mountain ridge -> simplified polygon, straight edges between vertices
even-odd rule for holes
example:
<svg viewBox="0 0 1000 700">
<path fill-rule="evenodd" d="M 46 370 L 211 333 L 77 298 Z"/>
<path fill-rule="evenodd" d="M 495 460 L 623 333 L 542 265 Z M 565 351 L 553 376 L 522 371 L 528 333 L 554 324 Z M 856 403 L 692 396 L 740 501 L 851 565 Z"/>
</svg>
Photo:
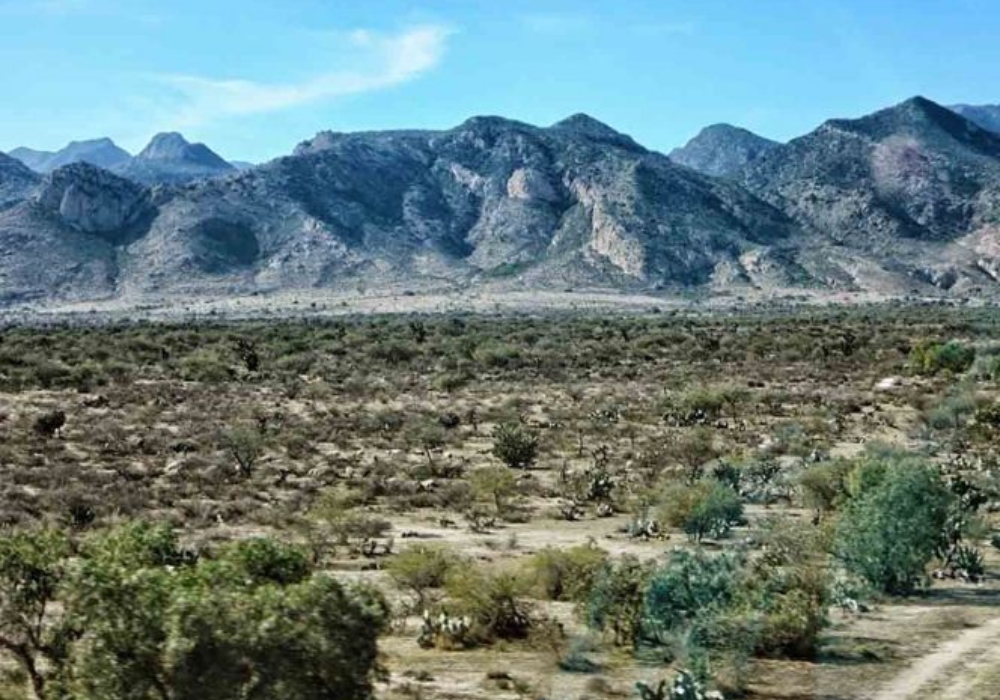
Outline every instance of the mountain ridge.
<svg viewBox="0 0 1000 700">
<path fill-rule="evenodd" d="M 756 290 L 874 291 L 880 293 L 977 293 L 996 289 L 1000 274 L 1000 137 L 923 97 L 856 119 L 833 119 L 787 144 L 770 143 L 732 176 L 718 177 L 698 172 L 583 114 L 542 127 L 494 116 L 473 117 L 451 129 L 340 133 L 324 131 L 300 143 L 292 154 L 246 170 L 228 169 L 220 176 L 164 184 L 82 165 L 58 169 L 42 180 L 14 160 L 0 161 L 0 192 L 9 192 L 0 220 L 0 299 L 19 300 L 223 296 L 301 289 L 411 288 L 556 290 L 571 287 L 680 292 L 691 290 L 731 293 Z M 199 161 L 206 154 L 176 134 L 155 137 L 139 162 Z"/>
</svg>

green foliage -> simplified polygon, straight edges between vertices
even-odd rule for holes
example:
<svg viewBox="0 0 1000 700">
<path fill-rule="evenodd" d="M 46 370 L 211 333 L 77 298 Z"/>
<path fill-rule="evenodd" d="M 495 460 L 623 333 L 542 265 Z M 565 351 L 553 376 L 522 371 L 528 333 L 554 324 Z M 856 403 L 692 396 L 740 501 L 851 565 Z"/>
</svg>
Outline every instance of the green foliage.
<svg viewBox="0 0 1000 700">
<path fill-rule="evenodd" d="M 798 483 L 802 493 L 804 505 L 820 515 L 829 513 L 836 509 L 846 496 L 848 472 L 851 465 L 845 461 L 834 461 L 813 465 L 805 469 L 798 477 Z"/>
<path fill-rule="evenodd" d="M 184 357 L 180 362 L 178 368 L 179 375 L 183 380 L 207 383 L 220 383 L 232 380 L 235 375 L 233 368 L 221 351 L 214 349 L 202 349 L 194 352 Z"/>
<path fill-rule="evenodd" d="M 654 566 L 630 555 L 615 561 L 608 560 L 597 574 L 584 608 L 584 618 L 587 625 L 593 629 L 611 633 L 614 644 L 638 647 L 643 637 L 643 622 L 647 585 L 654 572 Z"/>
<path fill-rule="evenodd" d="M 908 594 L 924 581 L 926 567 L 942 544 L 951 496 L 937 469 L 916 458 L 898 458 L 878 461 L 865 460 L 851 473 L 857 476 L 851 489 L 851 497 L 840 520 L 837 534 L 836 553 L 848 571 L 859 576 L 886 594 Z"/>
<path fill-rule="evenodd" d="M 331 697 L 369 699 L 373 674 L 378 671 L 376 642 L 388 616 L 385 602 L 368 589 L 347 590 L 328 576 L 311 573 L 302 552 L 267 540 L 253 540 L 229 545 L 207 556 L 185 555 L 170 527 L 135 523 L 89 537 L 74 557 L 60 533 L 29 533 L 0 537 L 0 589 L 2 638 L 18 631 L 19 620 L 33 619 L 39 644 L 32 657 L 5 648 L 30 676 L 36 697 L 111 698 L 126 700 L 208 697 L 224 700 L 251 697 L 272 699 L 319 700 Z"/>
<path fill-rule="evenodd" d="M 222 444 L 234 461 L 237 473 L 242 477 L 247 478 L 252 476 L 257 463 L 263 452 L 264 444 L 264 438 L 256 428 L 241 425 L 226 431 L 222 437 Z"/>
<path fill-rule="evenodd" d="M 531 581 L 516 570 L 507 567 L 482 565 L 457 567 L 450 574 L 446 584 L 449 610 L 470 618 L 472 625 L 472 638 L 479 643 L 490 643 L 497 640 L 514 640 L 527 638 L 535 621 L 527 598 L 531 588 Z"/>
<path fill-rule="evenodd" d="M 533 580 L 536 593 L 539 597 L 550 600 L 575 601 L 583 601 L 590 593 L 596 579 L 607 561 L 607 552 L 594 546 L 582 545 L 570 549 L 546 548 L 533 555 L 526 565 Z"/>
<path fill-rule="evenodd" d="M 707 482 L 700 482 L 693 485 L 673 484 L 666 488 L 660 500 L 659 515 L 660 521 L 681 529 L 693 539 L 699 541 L 707 536 L 719 538 L 728 534 L 732 526 L 741 522 L 743 515 L 743 506 L 738 496 L 732 488 L 715 480 Z"/>
<path fill-rule="evenodd" d="M 653 574 L 646 589 L 643 618 L 644 633 L 663 644 L 673 635 L 692 634 L 698 643 L 705 643 L 714 632 L 710 628 L 720 613 L 731 605 L 738 592 L 743 561 L 738 555 L 727 553 L 713 555 L 700 550 L 677 550 L 670 552 L 666 563 Z"/>
<path fill-rule="evenodd" d="M 495 508 L 498 516 L 503 517 L 509 512 L 511 499 L 517 494 L 517 480 L 513 472 L 505 467 L 482 467 L 471 472 L 469 476 L 474 495 L 477 499 L 490 501 Z"/>
<path fill-rule="evenodd" d="M 45 686 L 44 663 L 57 667 L 63 662 L 66 639 L 63 625 L 50 624 L 48 617 L 65 573 L 66 559 L 71 551 L 69 539 L 62 533 L 52 530 L 39 530 L 5 534 L 0 539 L 0 658 L 5 653 L 15 661 L 31 682 L 36 698 L 42 699 Z"/>
<path fill-rule="evenodd" d="M 946 343 L 924 341 L 914 347 L 910 354 L 909 363 L 916 373 L 924 375 L 932 375 L 945 371 L 955 374 L 959 374 L 966 371 L 974 362 L 976 355 L 975 349 L 953 340 Z"/>
<path fill-rule="evenodd" d="M 460 560 L 445 547 L 425 544 L 416 544 L 393 556 L 387 563 L 385 569 L 389 576 L 398 587 L 412 594 L 415 599 L 415 604 L 418 609 L 424 609 L 428 602 L 428 592 L 433 589 L 443 588 L 449 575 Z"/>
<path fill-rule="evenodd" d="M 514 424 L 502 424 L 495 427 L 493 434 L 494 443 L 492 451 L 493 455 L 509 468 L 526 469 L 530 468 L 537 458 L 538 450 L 538 438 L 518 425 Z"/>
</svg>

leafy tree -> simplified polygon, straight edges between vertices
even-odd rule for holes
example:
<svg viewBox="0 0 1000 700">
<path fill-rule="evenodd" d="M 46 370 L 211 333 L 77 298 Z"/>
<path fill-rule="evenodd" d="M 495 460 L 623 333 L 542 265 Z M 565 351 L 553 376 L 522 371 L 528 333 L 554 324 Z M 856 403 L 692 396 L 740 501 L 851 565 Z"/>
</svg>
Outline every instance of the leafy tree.
<svg viewBox="0 0 1000 700">
<path fill-rule="evenodd" d="M 225 432 L 222 438 L 223 445 L 235 462 L 238 475 L 244 478 L 250 478 L 263 451 L 264 439 L 260 432 L 253 428 L 245 426 L 239 426 Z"/>
<path fill-rule="evenodd" d="M 924 580 L 926 567 L 942 544 L 951 496 L 938 470 L 917 458 L 897 458 L 893 461 L 883 462 L 865 470 L 871 474 L 882 472 L 880 478 L 869 478 L 861 480 L 840 521 L 837 534 L 836 553 L 847 569 L 883 592 L 891 594 L 909 594 Z"/>
<path fill-rule="evenodd" d="M 530 468 L 536 460 L 538 452 L 538 438 L 525 430 L 520 426 L 515 424 L 500 424 L 493 431 L 494 444 L 492 454 L 509 468 L 526 469 Z"/>
<path fill-rule="evenodd" d="M 526 601 L 532 582 L 516 570 L 501 566 L 464 566 L 453 570 L 446 583 L 450 606 L 456 608 L 458 613 L 471 619 L 473 627 L 472 634 L 480 643 L 489 643 L 498 639 L 509 640 L 526 638 L 530 632 L 534 622 L 531 605 Z"/>
<path fill-rule="evenodd" d="M 0 652 L 6 652 L 28 677 L 36 698 L 41 700 L 45 695 L 47 677 L 43 669 L 46 664 L 56 668 L 62 664 L 64 656 L 65 630 L 63 626 L 50 624 L 49 617 L 65 571 L 66 558 L 71 550 L 69 540 L 61 533 L 50 529 L 7 534 L 0 538 Z"/>
<path fill-rule="evenodd" d="M 303 700 L 370 699 L 372 677 L 377 671 L 377 637 L 384 628 L 388 609 L 380 596 L 368 589 L 346 589 L 330 577 L 312 572 L 302 551 L 264 539 L 230 544 L 201 557 L 184 552 L 170 527 L 138 523 L 87 538 L 74 556 L 60 533 L 11 534 L 0 538 L 0 637 L 0 648 L 18 661 L 29 676 L 37 698 L 113 698 L 117 700 L 186 700 L 203 697 L 224 700 L 249 698 Z"/>
</svg>

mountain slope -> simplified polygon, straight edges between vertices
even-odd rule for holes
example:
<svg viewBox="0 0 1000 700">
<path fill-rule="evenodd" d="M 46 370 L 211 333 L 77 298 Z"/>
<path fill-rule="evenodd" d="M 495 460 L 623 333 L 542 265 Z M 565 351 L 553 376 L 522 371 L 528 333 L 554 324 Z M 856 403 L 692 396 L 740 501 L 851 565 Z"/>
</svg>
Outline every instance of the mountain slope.
<svg viewBox="0 0 1000 700">
<path fill-rule="evenodd" d="M 230 284 L 265 288 L 344 284 L 350 279 L 395 282 L 403 279 L 460 283 L 515 279 L 532 286 L 592 284 L 630 286 L 707 284 L 718 278 L 746 281 L 750 275 L 739 259 L 749 253 L 768 262 L 797 230 L 784 215 L 732 184 L 699 175 L 647 150 L 603 124 L 579 115 L 546 129 L 494 117 L 473 118 L 453 130 L 438 132 L 323 133 L 296 148 L 296 154 L 222 180 L 206 182 L 164 200 L 148 235 L 129 249 L 129 259 L 143 262 L 125 270 L 130 289 L 149 290 L 164 286 Z M 755 262 L 754 273 L 783 275 L 782 265 Z"/>
<path fill-rule="evenodd" d="M 983 128 L 996 133 L 1000 133 L 1000 105 L 982 105 L 978 106 L 968 105 L 953 105 L 950 109 Z"/>
<path fill-rule="evenodd" d="M 721 177 L 738 177 L 746 166 L 756 158 L 780 145 L 745 129 L 727 124 L 715 124 L 704 129 L 684 146 L 673 150 L 669 155 L 672 161 L 709 175 Z"/>
<path fill-rule="evenodd" d="M 177 184 L 191 182 L 236 172 L 235 168 L 203 144 L 191 144 L 182 135 L 175 133 L 162 133 L 153 137 L 149 144 L 132 159 L 111 169 L 118 174 L 144 184 Z"/>
<path fill-rule="evenodd" d="M 0 211 L 6 209 L 27 197 L 30 192 L 38 183 L 39 178 L 36 174 L 21 162 L 4 154 L 0 154 Z"/>
<path fill-rule="evenodd" d="M 1000 219 L 1000 137 L 979 127 L 944 107 L 919 97 L 860 119 L 829 121 L 815 131 L 752 161 L 745 170 L 743 181 L 753 191 L 832 243 L 871 255 L 880 265 L 904 270 L 908 274 L 948 288 L 964 276 L 975 282 L 995 278 L 996 262 L 984 242 L 994 239 Z"/>
<path fill-rule="evenodd" d="M 17 160 L 27 167 L 36 172 L 41 173 L 45 172 L 45 165 L 56 153 L 37 150 L 25 147 L 18 147 L 8 152 L 8 156 Z"/>
</svg>

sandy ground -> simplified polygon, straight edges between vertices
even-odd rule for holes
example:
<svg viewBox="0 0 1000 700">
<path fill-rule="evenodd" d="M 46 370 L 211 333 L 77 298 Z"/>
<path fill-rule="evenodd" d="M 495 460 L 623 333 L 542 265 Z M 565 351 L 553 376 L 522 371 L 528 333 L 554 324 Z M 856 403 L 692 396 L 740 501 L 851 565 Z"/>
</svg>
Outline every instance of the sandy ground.
<svg viewBox="0 0 1000 700">
<path fill-rule="evenodd" d="M 980 626 L 973 628 L 942 644 L 931 653 L 916 660 L 882 689 L 870 696 L 874 700 L 969 700 L 983 672 L 1000 666 L 1000 615 Z M 1000 697 L 1000 686 L 996 686 L 993 697 Z"/>
<path fill-rule="evenodd" d="M 885 303 L 902 299 L 871 292 L 841 293 L 797 289 L 766 292 L 748 289 L 745 293 L 691 296 L 618 292 L 613 290 L 533 291 L 510 291 L 494 292 L 482 289 L 415 293 L 405 291 L 363 294 L 332 290 L 304 289 L 267 294 L 211 298 L 183 297 L 118 298 L 109 300 L 57 303 L 42 305 L 28 304 L 0 309 L 0 323 L 39 323 L 73 321 L 84 323 L 97 323 L 121 320 L 182 321 L 221 319 L 269 319 L 293 317 L 331 317 L 353 315 L 407 313 L 483 313 L 600 312 L 645 313 L 653 311 L 717 311 L 809 305 L 859 305 Z M 912 302 L 971 304 L 979 302 L 953 299 L 907 299 Z"/>
</svg>

